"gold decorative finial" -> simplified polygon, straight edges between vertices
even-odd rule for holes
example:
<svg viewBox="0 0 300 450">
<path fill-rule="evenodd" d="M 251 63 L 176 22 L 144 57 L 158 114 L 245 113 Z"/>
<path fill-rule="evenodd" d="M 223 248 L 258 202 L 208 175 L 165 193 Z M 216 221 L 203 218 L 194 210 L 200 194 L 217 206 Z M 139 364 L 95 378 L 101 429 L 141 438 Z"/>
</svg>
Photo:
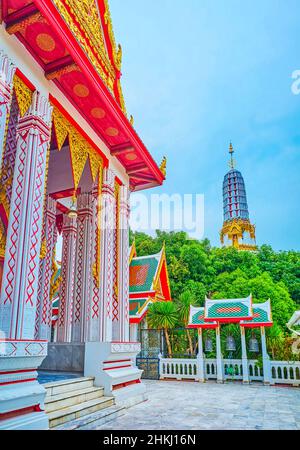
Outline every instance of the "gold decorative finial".
<svg viewBox="0 0 300 450">
<path fill-rule="evenodd" d="M 160 167 L 160 170 L 164 177 L 166 176 L 166 172 L 167 158 L 165 157 L 163 157 Z"/>
<path fill-rule="evenodd" d="M 116 64 L 118 69 L 121 70 L 122 60 L 122 49 L 121 44 L 118 44 L 118 48 L 116 52 Z"/>
<path fill-rule="evenodd" d="M 233 155 L 234 151 L 232 143 L 230 141 L 229 150 L 230 158 L 229 165 L 230 169 L 234 169 L 236 166 L 236 162 L 233 158 Z"/>
<path fill-rule="evenodd" d="M 130 115 L 130 123 L 133 127 L 134 125 L 134 119 L 133 115 Z"/>
</svg>

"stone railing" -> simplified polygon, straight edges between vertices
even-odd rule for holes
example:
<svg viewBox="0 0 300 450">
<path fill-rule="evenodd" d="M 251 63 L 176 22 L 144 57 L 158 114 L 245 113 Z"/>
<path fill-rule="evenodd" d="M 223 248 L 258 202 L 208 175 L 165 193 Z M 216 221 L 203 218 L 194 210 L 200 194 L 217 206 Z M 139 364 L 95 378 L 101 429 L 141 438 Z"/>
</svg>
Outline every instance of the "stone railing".
<svg viewBox="0 0 300 450">
<path fill-rule="evenodd" d="M 197 358 L 190 359 L 170 358 L 164 358 L 160 357 L 159 362 L 159 368 L 160 380 L 165 378 L 181 380 L 188 379 L 193 379 L 197 381 L 201 378 L 200 373 L 200 360 Z M 300 386 L 300 362 L 274 361 L 270 360 L 271 384 L 288 384 L 296 386 Z M 241 359 L 222 359 L 223 380 L 243 380 L 243 365 Z M 248 373 L 250 381 L 264 381 L 264 376 L 263 369 L 256 360 L 248 360 Z M 204 374 L 206 380 L 217 379 L 217 359 L 204 359 Z"/>
<path fill-rule="evenodd" d="M 271 373 L 272 379 L 274 383 L 281 384 L 289 384 L 297 386 L 300 386 L 300 361 L 293 362 L 289 361 L 270 361 Z"/>
<path fill-rule="evenodd" d="M 193 379 L 198 380 L 198 372 L 197 359 L 161 358 L 160 357 L 160 362 L 159 366 L 160 370 L 160 378 L 173 378 L 178 380 L 185 379 Z"/>
</svg>

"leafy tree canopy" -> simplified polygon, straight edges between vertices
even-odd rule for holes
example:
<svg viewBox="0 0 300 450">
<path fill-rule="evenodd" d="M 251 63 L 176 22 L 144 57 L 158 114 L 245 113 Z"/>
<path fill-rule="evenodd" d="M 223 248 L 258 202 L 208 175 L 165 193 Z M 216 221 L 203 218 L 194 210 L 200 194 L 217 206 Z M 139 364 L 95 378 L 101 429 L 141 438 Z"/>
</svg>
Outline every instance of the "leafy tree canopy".
<svg viewBox="0 0 300 450">
<path fill-rule="evenodd" d="M 185 232 L 172 232 L 156 231 L 156 236 L 152 237 L 138 232 L 129 234 L 131 241 L 135 240 L 138 255 L 143 256 L 159 252 L 165 241 L 166 247 L 166 252 L 172 295 L 179 312 L 181 305 L 184 310 L 191 301 L 196 305 L 204 305 L 205 295 L 212 298 L 226 298 L 245 297 L 252 293 L 254 302 L 263 302 L 271 298 L 273 319 L 276 326 L 282 333 L 287 333 L 286 324 L 294 311 L 300 307 L 300 252 L 292 251 L 285 251 L 275 252 L 269 245 L 262 245 L 257 252 L 238 251 L 233 248 L 213 248 L 207 239 L 201 241 L 190 239 Z M 186 320 L 186 312 L 178 315 L 180 323 L 183 327 Z"/>
</svg>

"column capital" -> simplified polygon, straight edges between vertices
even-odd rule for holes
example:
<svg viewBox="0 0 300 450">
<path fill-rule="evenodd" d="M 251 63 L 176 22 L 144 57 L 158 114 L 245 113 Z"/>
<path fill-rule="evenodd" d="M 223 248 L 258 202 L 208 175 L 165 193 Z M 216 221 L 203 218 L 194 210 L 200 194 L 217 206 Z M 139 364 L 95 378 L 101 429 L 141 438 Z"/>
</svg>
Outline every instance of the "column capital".
<svg viewBox="0 0 300 450">
<path fill-rule="evenodd" d="M 9 87 L 9 92 L 11 89 L 11 87 L 16 68 L 15 64 L 12 61 L 5 53 L 3 50 L 0 50 L 0 82 L 2 86 Z"/>
</svg>

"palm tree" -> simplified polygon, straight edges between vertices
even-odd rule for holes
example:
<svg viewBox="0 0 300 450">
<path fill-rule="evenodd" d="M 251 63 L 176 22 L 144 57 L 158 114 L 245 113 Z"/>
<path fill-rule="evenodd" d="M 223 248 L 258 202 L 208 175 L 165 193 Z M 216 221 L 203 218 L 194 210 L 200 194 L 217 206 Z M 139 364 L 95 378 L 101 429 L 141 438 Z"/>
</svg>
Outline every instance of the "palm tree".
<svg viewBox="0 0 300 450">
<path fill-rule="evenodd" d="M 177 309 L 174 303 L 170 301 L 166 302 L 157 302 L 151 305 L 149 308 L 147 316 L 148 325 L 154 329 L 163 329 L 165 336 L 169 355 L 172 359 L 172 350 L 170 342 L 168 330 L 175 327 L 177 320 L 178 314 Z"/>
<path fill-rule="evenodd" d="M 188 340 L 189 344 L 189 351 L 192 356 L 193 353 L 193 346 L 191 337 L 189 329 L 187 329 L 188 323 L 189 322 L 190 306 L 194 304 L 195 302 L 195 298 L 193 294 L 189 291 L 185 291 L 178 297 L 179 303 L 179 318 L 182 323 L 183 321 L 184 327 L 185 325 Z"/>
</svg>

